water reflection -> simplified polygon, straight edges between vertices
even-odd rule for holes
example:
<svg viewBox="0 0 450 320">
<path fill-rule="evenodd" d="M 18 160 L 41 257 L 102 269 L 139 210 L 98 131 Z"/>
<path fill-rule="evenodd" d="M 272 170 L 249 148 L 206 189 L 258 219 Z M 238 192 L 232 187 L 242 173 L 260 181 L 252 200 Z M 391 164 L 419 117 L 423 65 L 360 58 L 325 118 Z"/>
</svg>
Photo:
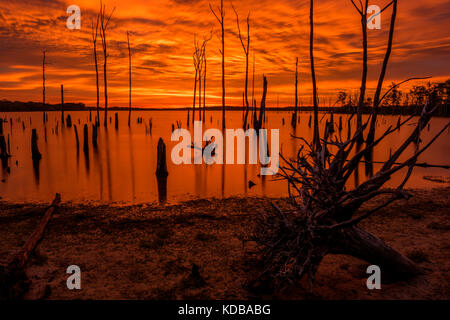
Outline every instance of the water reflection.
<svg viewBox="0 0 450 320">
<path fill-rule="evenodd" d="M 147 111 L 132 113 L 131 129 L 128 125 L 128 112 L 118 112 L 117 131 L 113 120 L 108 128 L 95 126 L 95 119 L 86 112 L 66 112 L 66 126 L 61 125 L 61 114 L 57 112 L 46 113 L 44 124 L 41 113 L 3 113 L 0 117 L 10 119 L 3 123 L 3 134 L 7 151 L 11 156 L 10 160 L 2 158 L 3 178 L 4 182 L 0 184 L 0 196 L 6 200 L 21 201 L 51 201 L 56 192 L 61 193 L 64 200 L 77 202 L 88 201 L 131 203 L 154 202 L 175 202 L 195 198 L 241 196 L 287 196 L 287 185 L 285 181 L 275 181 L 271 176 L 260 176 L 260 165 L 249 164 L 249 144 L 246 138 L 246 164 L 222 165 L 174 165 L 171 160 L 171 150 L 179 142 L 171 142 L 172 124 L 181 121 L 186 129 L 187 112 Z M 291 136 L 300 136 L 308 140 L 312 140 L 311 113 L 299 113 L 296 128 L 290 125 L 291 114 L 286 112 L 268 112 L 266 119 L 266 129 L 280 129 L 280 149 L 285 157 L 291 158 L 296 156 L 302 141 Z M 405 126 L 401 131 L 397 131 L 365 157 L 363 162 L 350 180 L 349 187 L 358 184 L 377 171 L 389 155 L 391 148 L 395 148 L 413 130 L 414 126 Z M 327 121 L 336 132 L 330 134 L 344 137 L 354 133 L 356 118 L 349 115 L 325 115 L 321 114 L 320 131 L 323 135 Z M 418 161 L 449 166 L 448 154 L 450 143 L 447 131 Z M 421 188 L 440 186 L 434 182 L 423 179 L 423 175 L 448 176 L 447 170 L 436 168 L 415 168 L 407 187 Z M 165 141 L 167 153 L 167 169 L 170 175 L 164 179 L 157 179 L 155 175 L 157 164 L 157 143 L 160 137 Z M 221 112 L 207 112 L 202 129 L 221 128 Z M 424 132 L 422 141 L 426 143 L 448 120 L 443 118 L 436 118 Z M 380 115 L 377 127 L 377 135 L 391 125 L 396 126 L 399 117 Z M 242 128 L 242 112 L 228 112 L 226 125 L 231 129 Z M 34 128 L 38 138 L 36 144 L 42 155 L 42 160 L 33 160 L 31 153 L 32 147 L 31 137 Z M 404 172 L 394 176 L 392 185 L 399 184 L 404 176 Z M 270 139 L 266 142 L 268 154 L 272 153 Z M 17 161 L 16 166 L 11 167 L 11 174 L 4 171 Z M 188 129 L 193 137 L 195 128 L 191 125 Z M 17 130 L 16 124 L 22 123 L 22 130 Z M 409 153 L 414 152 L 414 146 L 410 146 Z"/>
</svg>

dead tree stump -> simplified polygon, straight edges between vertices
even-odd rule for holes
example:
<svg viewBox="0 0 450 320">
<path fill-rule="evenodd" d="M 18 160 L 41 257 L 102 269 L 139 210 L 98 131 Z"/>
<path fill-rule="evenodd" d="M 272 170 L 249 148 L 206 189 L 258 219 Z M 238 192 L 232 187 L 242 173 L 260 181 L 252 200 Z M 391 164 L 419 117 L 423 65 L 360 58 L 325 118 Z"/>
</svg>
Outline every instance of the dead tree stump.
<svg viewBox="0 0 450 320">
<path fill-rule="evenodd" d="M 94 148 L 97 148 L 98 144 L 97 143 L 97 136 L 98 138 L 97 130 L 97 126 L 94 124 L 92 124 L 92 143 Z"/>
<path fill-rule="evenodd" d="M 79 150 L 79 139 L 78 134 L 77 127 L 78 126 L 74 125 L 74 129 L 76 141 L 76 144 L 77 154 Z"/>
<path fill-rule="evenodd" d="M 166 146 L 162 138 L 160 138 L 158 142 L 157 153 L 157 164 L 156 175 L 158 178 L 161 177 L 167 177 L 168 175 L 166 159 Z"/>
<path fill-rule="evenodd" d="M 3 135 L 0 135 L 0 158 L 2 163 L 2 167 L 5 168 L 9 167 L 8 166 L 8 161 L 9 155 L 7 149 L 5 138 Z"/>
<path fill-rule="evenodd" d="M 67 127 L 70 128 L 72 127 L 72 120 L 70 115 L 71 114 L 67 115 L 66 122 Z"/>
<path fill-rule="evenodd" d="M 158 194 L 160 203 L 164 203 L 167 198 L 167 179 L 168 175 L 166 159 L 166 147 L 164 142 L 161 137 L 158 142 L 157 153 L 157 165 L 156 174 L 158 185 Z"/>
<path fill-rule="evenodd" d="M 32 157 L 33 161 L 39 161 L 42 157 L 41 153 L 39 151 L 38 145 L 37 143 L 38 139 L 36 129 L 32 129 L 31 145 Z"/>
<path fill-rule="evenodd" d="M 88 135 L 88 128 L 86 123 L 84 126 L 84 135 L 83 146 L 83 150 L 86 156 L 90 155 L 89 154 L 89 150 Z"/>
</svg>

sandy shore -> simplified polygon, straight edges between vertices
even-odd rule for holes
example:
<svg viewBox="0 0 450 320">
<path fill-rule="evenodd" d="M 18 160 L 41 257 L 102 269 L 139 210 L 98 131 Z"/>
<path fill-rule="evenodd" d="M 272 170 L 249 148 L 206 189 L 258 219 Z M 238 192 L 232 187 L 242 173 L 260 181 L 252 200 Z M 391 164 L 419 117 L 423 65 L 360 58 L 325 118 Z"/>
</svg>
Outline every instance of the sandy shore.
<svg viewBox="0 0 450 320">
<path fill-rule="evenodd" d="M 267 207 L 268 199 L 258 198 L 232 199 L 191 201 L 178 205 L 161 207 L 148 205 L 122 207 L 73 205 L 64 203 L 51 220 L 43 239 L 27 265 L 26 272 L 32 283 L 26 299 L 255 299 L 303 299 L 309 297 L 301 287 L 293 286 L 280 293 L 268 291 L 255 293 L 247 290 L 245 284 L 255 271 L 254 244 L 244 241 L 251 231 L 255 216 Z M 383 284 L 381 290 L 369 291 L 365 284 L 367 263 L 348 256 L 327 256 L 318 271 L 313 297 L 319 299 L 450 299 L 450 187 L 430 190 L 411 190 L 414 197 L 408 201 L 401 200 L 384 209 L 363 223 L 364 228 L 382 238 L 389 244 L 415 261 L 426 270 L 426 274 L 415 279 L 404 282 Z M 0 256 L 3 260 L 21 246 L 41 218 L 44 206 L 0 202 Z M 70 265 L 78 265 L 82 272 L 82 290 L 68 290 L 66 286 L 66 268 Z M 192 278 L 192 265 L 198 266 L 202 281 Z M 282 207 L 289 206 L 284 199 L 271 199 Z M 364 210 L 376 206 L 376 201 L 365 204 Z"/>
</svg>

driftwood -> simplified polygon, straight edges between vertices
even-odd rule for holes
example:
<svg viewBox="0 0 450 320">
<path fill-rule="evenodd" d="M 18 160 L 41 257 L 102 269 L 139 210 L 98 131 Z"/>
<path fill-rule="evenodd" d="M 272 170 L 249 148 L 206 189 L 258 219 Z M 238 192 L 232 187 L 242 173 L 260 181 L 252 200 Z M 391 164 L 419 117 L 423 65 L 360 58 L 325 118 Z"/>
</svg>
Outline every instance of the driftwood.
<svg viewBox="0 0 450 320">
<path fill-rule="evenodd" d="M 300 137 L 294 137 L 304 142 L 295 159 L 287 159 L 280 155 L 286 164 L 280 167 L 282 177 L 287 180 L 289 197 L 294 211 L 287 214 L 273 204 L 273 210 L 262 215 L 257 225 L 253 238 L 257 243 L 266 262 L 266 267 L 262 275 L 273 279 L 280 285 L 297 281 L 307 275 L 312 289 L 315 274 L 322 260 L 327 254 L 347 254 L 380 266 L 384 275 L 393 279 L 403 279 L 424 273 L 422 269 L 375 236 L 358 227 L 358 223 L 399 199 L 407 199 L 412 196 L 403 189 L 414 168 L 419 165 L 417 160 L 450 125 L 449 121 L 426 145 L 421 146 L 420 134 L 429 122 L 435 109 L 425 106 L 413 132 L 392 152 L 379 171 L 353 189 L 348 189 L 347 182 L 352 175 L 356 173 L 359 164 L 366 153 L 411 120 L 413 115 L 396 126 L 391 126 L 369 145 L 359 150 L 357 141 L 369 124 L 371 118 L 347 140 L 342 141 L 340 136 L 327 135 L 322 139 L 320 148 L 316 149 L 313 141 L 308 141 Z M 390 180 L 391 176 L 403 169 L 407 169 L 403 180 L 396 189 L 383 188 L 384 184 Z M 374 209 L 363 211 L 359 210 L 364 203 L 382 195 L 386 195 Z M 415 149 L 411 156 L 404 153 L 412 144 Z M 406 156 L 406 160 L 399 162 L 400 158 Z"/>
<path fill-rule="evenodd" d="M 34 231 L 30 236 L 22 247 L 4 264 L 0 264 L 0 299 L 21 299 L 28 289 L 29 285 L 29 281 L 24 271 L 24 268 L 30 256 L 42 238 L 49 221 L 60 202 L 61 198 L 59 194 L 56 194 L 55 198 L 50 206 L 46 210 L 40 222 Z"/>
</svg>

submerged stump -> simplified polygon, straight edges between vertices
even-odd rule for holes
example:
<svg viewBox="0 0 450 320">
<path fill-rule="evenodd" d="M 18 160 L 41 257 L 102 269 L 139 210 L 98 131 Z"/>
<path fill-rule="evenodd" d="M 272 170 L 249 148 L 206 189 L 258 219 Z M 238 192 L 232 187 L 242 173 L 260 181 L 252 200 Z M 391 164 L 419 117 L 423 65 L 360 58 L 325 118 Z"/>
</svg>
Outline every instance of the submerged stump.
<svg viewBox="0 0 450 320">
<path fill-rule="evenodd" d="M 37 145 L 38 138 L 37 134 L 36 129 L 32 129 L 31 145 L 32 157 L 33 161 L 39 161 L 42 157 L 41 153 L 39 152 L 38 143 Z"/>
<path fill-rule="evenodd" d="M 168 173 L 166 159 L 166 145 L 161 137 L 158 142 L 157 153 L 157 165 L 156 174 L 158 185 L 158 195 L 160 203 L 164 203 L 167 199 L 167 181 Z"/>
<path fill-rule="evenodd" d="M 83 150 L 86 156 L 90 155 L 89 154 L 89 150 L 88 135 L 88 128 L 86 123 L 84 126 L 84 131 Z"/>
</svg>

